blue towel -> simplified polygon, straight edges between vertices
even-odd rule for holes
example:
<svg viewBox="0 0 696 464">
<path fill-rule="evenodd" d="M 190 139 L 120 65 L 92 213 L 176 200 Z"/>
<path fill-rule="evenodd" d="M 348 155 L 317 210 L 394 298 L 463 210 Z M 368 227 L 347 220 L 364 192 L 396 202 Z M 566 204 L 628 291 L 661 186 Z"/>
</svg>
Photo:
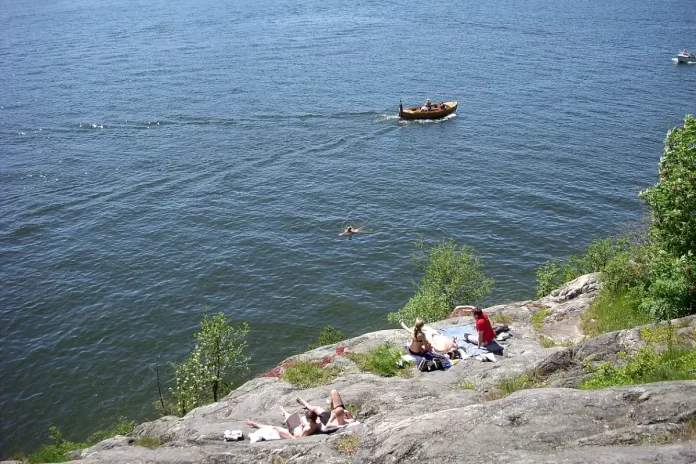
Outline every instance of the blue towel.
<svg viewBox="0 0 696 464">
<path fill-rule="evenodd" d="M 478 348 L 477 343 L 471 343 L 467 342 L 466 334 L 470 335 L 476 341 L 478 336 L 475 325 L 465 325 L 463 326 L 456 326 L 438 330 L 439 333 L 449 338 L 456 337 L 458 343 L 461 349 L 465 350 L 467 354 L 472 357 L 488 353 L 490 352 L 483 348 Z"/>
<path fill-rule="evenodd" d="M 408 345 L 405 345 L 404 347 L 407 353 L 412 356 L 415 360 L 417 367 L 423 358 L 427 360 L 432 360 L 436 358 L 440 359 L 442 363 L 444 368 L 447 369 L 451 367 L 452 365 L 448 357 L 432 352 L 427 352 L 421 355 L 417 355 L 413 353 L 408 349 Z"/>
</svg>

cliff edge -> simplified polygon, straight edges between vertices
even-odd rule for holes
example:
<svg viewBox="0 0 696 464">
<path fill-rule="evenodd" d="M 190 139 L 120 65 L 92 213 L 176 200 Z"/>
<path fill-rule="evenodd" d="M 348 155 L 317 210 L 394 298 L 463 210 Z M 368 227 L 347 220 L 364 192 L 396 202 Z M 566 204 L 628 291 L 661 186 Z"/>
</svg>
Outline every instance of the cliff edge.
<svg viewBox="0 0 696 464">
<path fill-rule="evenodd" d="M 505 356 L 494 363 L 465 358 L 449 370 L 423 373 L 414 370 L 412 378 L 382 377 L 362 371 L 343 352 L 363 353 L 386 343 L 402 347 L 408 337 L 402 329 L 373 332 L 291 358 L 322 361 L 342 368 L 342 373 L 331 384 L 300 390 L 278 378 L 266 377 L 250 380 L 221 401 L 192 411 L 183 418 L 167 417 L 137 426 L 134 437 L 115 437 L 73 454 L 76 463 L 198 463 L 217 462 L 240 463 L 368 463 L 479 462 L 514 463 L 696 463 L 696 443 L 683 430 L 696 419 L 696 381 L 661 382 L 634 386 L 584 390 L 574 388 L 588 377 L 591 366 L 604 362 L 621 363 L 625 353 L 633 353 L 646 345 L 639 328 L 605 334 L 585 340 L 577 327 L 581 315 L 601 287 L 596 275 L 585 275 L 542 299 L 490 307 L 485 310 L 491 317 L 505 315 L 512 337 L 506 342 Z M 346 403 L 354 409 L 361 424 L 333 434 L 257 443 L 223 441 L 224 430 L 243 430 L 247 436 L 252 430 L 243 423 L 247 419 L 280 426 L 280 406 L 297 411 L 296 396 L 301 396 L 313 404 L 322 405 L 332 389 L 338 390 Z M 696 315 L 673 322 L 681 334 L 693 340 L 696 332 Z M 525 377 L 530 385 L 505 397 L 500 384 Z M 157 437 L 163 444 L 153 450 L 136 445 L 136 437 Z M 455 318 L 428 325 L 437 328 L 472 323 L 472 318 Z"/>
</svg>

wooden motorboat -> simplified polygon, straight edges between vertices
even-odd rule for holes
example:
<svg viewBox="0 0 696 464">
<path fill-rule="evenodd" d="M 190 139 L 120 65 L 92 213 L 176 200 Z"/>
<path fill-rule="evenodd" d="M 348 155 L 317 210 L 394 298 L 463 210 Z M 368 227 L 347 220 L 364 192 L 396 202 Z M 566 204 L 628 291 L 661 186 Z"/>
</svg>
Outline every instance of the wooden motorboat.
<svg viewBox="0 0 696 464">
<path fill-rule="evenodd" d="M 456 111 L 458 102 L 456 101 L 451 101 L 449 102 L 443 102 L 431 104 L 429 110 L 424 106 L 413 107 L 404 109 L 401 102 L 399 106 L 399 118 L 410 120 L 419 119 L 438 119 L 450 115 Z"/>
</svg>

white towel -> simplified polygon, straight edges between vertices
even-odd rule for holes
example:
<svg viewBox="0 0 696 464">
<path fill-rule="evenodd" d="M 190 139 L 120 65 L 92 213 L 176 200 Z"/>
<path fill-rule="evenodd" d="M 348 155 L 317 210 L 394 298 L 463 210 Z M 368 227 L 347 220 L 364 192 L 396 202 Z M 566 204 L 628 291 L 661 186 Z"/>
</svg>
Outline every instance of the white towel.
<svg viewBox="0 0 696 464">
<path fill-rule="evenodd" d="M 251 443 L 256 443 L 254 442 L 261 441 L 280 440 L 281 438 L 277 430 L 271 427 L 263 427 L 250 434 L 249 436 Z"/>
</svg>

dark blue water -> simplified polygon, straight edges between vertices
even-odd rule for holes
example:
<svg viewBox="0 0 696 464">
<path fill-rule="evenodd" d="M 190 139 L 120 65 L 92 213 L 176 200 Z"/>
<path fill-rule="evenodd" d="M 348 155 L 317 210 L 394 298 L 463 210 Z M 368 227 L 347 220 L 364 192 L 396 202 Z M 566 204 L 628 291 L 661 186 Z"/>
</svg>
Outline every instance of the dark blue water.
<svg viewBox="0 0 696 464">
<path fill-rule="evenodd" d="M 392 2 L 323 0 L 254 2 L 0 1 L 0 454 L 32 449 L 46 437 L 48 425 L 55 425 L 77 440 L 122 414 L 138 420 L 152 418 L 156 387 L 152 366 L 184 359 L 203 314 L 222 311 L 233 321 L 249 321 L 253 375 L 306 348 L 324 324 L 337 326 L 349 336 L 387 327 L 386 314 L 401 307 L 413 293 L 410 257 L 419 234 L 431 242 L 447 236 L 477 248 L 497 282 L 488 304 L 533 298 L 534 270 L 547 259 L 580 251 L 591 241 L 642 215 L 637 192 L 654 182 L 666 131 L 696 109 L 696 66 L 678 65 L 671 59 L 683 47 L 696 48 L 696 9 L 691 1 L 600 1 Z M 435 123 L 401 122 L 395 116 L 398 103 L 419 104 L 426 98 L 461 102 L 456 117 Z M 336 236 L 346 224 L 367 224 L 373 232 L 347 241 Z"/>
</svg>

